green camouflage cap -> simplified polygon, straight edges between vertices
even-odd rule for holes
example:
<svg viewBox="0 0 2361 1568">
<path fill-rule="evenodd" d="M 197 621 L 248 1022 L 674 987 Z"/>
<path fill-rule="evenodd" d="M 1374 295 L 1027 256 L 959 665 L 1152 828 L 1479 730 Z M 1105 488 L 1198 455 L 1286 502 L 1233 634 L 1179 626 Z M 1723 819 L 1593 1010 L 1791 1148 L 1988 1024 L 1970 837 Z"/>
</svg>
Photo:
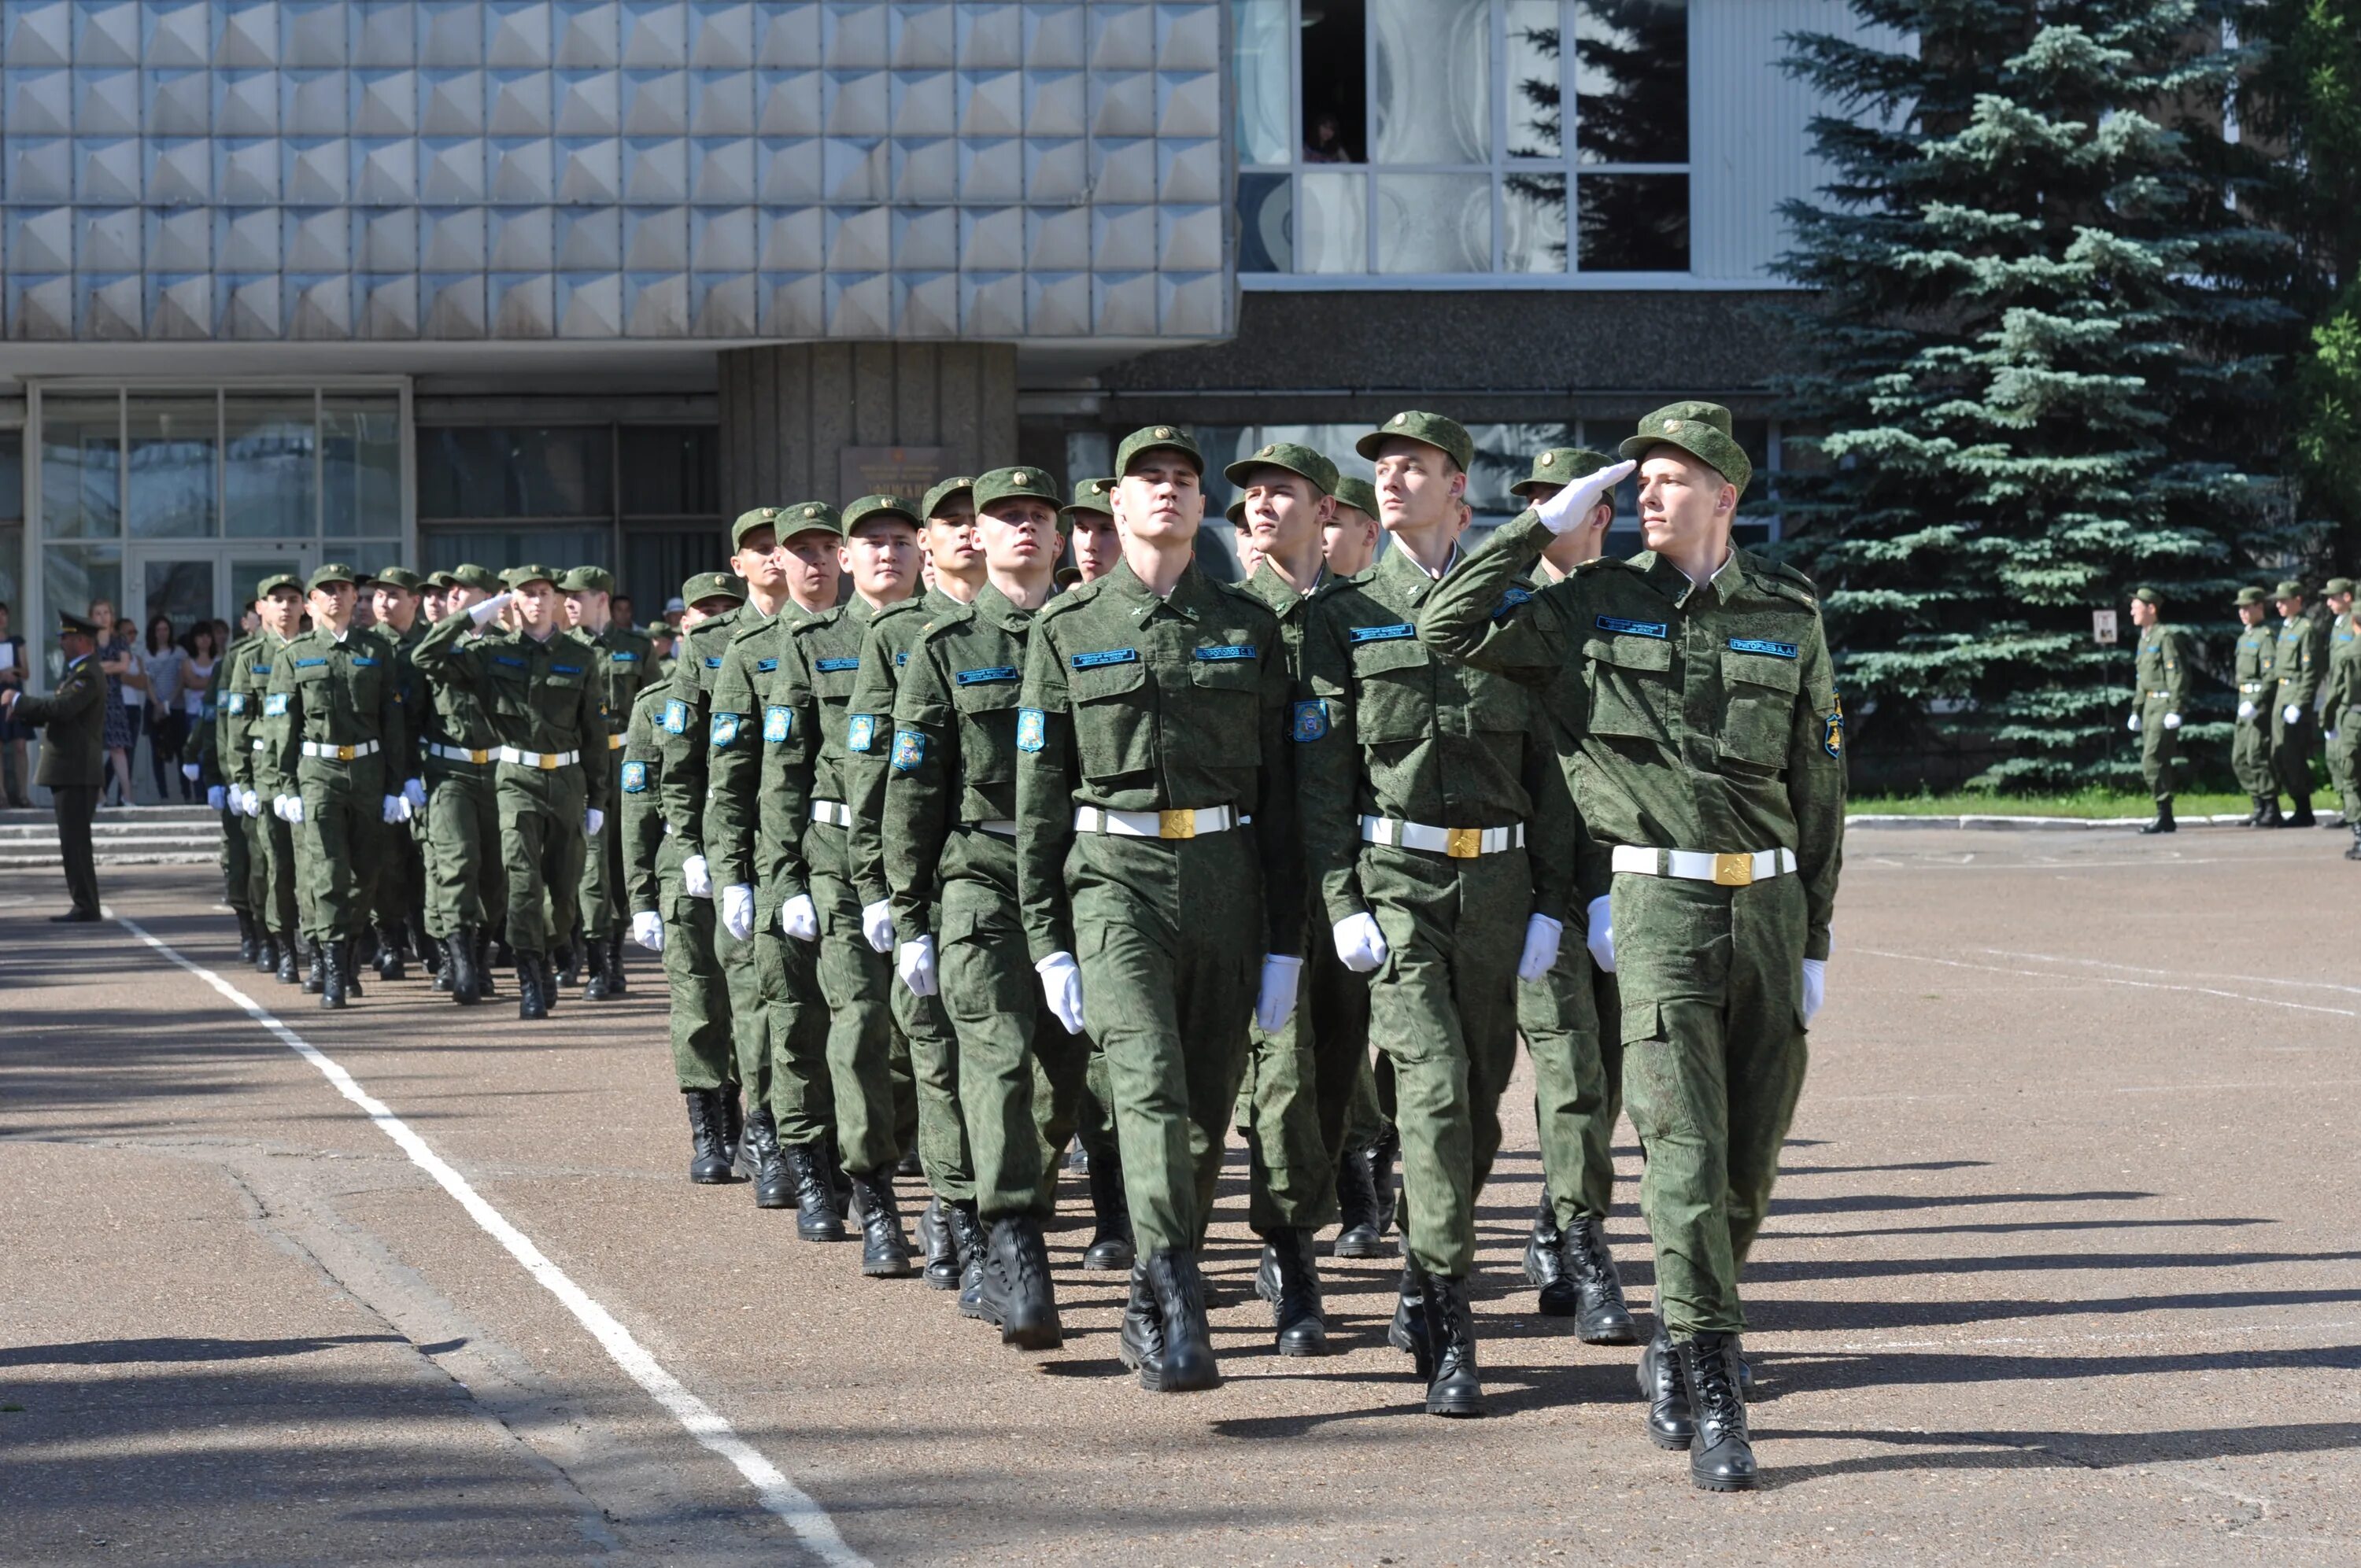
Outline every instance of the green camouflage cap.
<svg viewBox="0 0 2361 1568">
<path fill-rule="evenodd" d="M 463 564 L 452 569 L 451 575 L 456 584 L 487 595 L 500 592 L 502 585 L 500 576 L 482 565 L 472 564 Z"/>
<path fill-rule="evenodd" d="M 973 477 L 961 475 L 944 478 L 929 488 L 922 499 L 919 510 L 925 518 L 931 518 L 939 514 L 939 508 L 951 498 L 964 491 L 972 491 L 974 482 Z"/>
<path fill-rule="evenodd" d="M 1167 423 L 1139 428 L 1125 437 L 1118 448 L 1115 466 L 1118 477 L 1127 474 L 1134 460 L 1142 453 L 1161 448 L 1172 449 L 1185 455 L 1201 477 L 1204 471 L 1203 456 L 1191 433 L 1184 427 Z"/>
<path fill-rule="evenodd" d="M 1609 466 L 1615 459 L 1594 449 L 1583 447 L 1555 447 L 1536 455 L 1528 477 L 1510 487 L 1510 494 L 1527 499 L 1534 489 L 1545 487 L 1560 487 Z"/>
<path fill-rule="evenodd" d="M 258 584 L 254 597 L 258 599 L 266 598 L 280 588 L 286 588 L 301 593 L 304 591 L 302 583 L 291 574 L 280 573 L 263 577 Z"/>
<path fill-rule="evenodd" d="M 799 534 L 813 532 L 823 532 L 841 538 L 846 529 L 837 509 L 823 501 L 813 500 L 796 503 L 775 510 L 774 526 L 782 542 Z"/>
<path fill-rule="evenodd" d="M 1391 417 L 1379 428 L 1359 438 L 1355 449 L 1361 456 L 1374 461 L 1386 440 L 1403 436 L 1433 446 L 1448 455 L 1464 472 L 1473 466 L 1474 441 L 1462 424 L 1443 415 L 1417 411 L 1405 411 Z"/>
<path fill-rule="evenodd" d="M 751 509 L 739 514 L 732 523 L 730 532 L 733 552 L 743 547 L 743 541 L 748 534 L 759 528 L 768 526 L 776 527 L 781 508 L 763 506 Z"/>
<path fill-rule="evenodd" d="M 312 573 L 305 585 L 307 592 L 335 583 L 357 584 L 361 576 L 352 566 L 329 562 L 318 567 Z"/>
<path fill-rule="evenodd" d="M 1378 514 L 1378 502 L 1373 485 L 1369 481 L 1352 476 L 1340 476 L 1332 492 L 1335 499 L 1342 505 L 1352 507 L 1374 519 Z"/>
<path fill-rule="evenodd" d="M 1667 405 L 1641 418 L 1635 434 L 1620 444 L 1620 456 L 1638 460 L 1657 444 L 1671 444 L 1706 462 L 1743 493 L 1752 478 L 1752 463 L 1732 434 L 1731 416 L 1726 407 L 1706 401 L 1684 401 Z"/>
<path fill-rule="evenodd" d="M 842 532 L 849 536 L 863 522 L 873 517 L 883 516 L 896 518 L 910 524 L 914 529 L 922 526 L 923 521 L 906 501 L 887 494 L 874 494 L 861 498 L 848 504 L 842 512 Z"/>
<path fill-rule="evenodd" d="M 1093 477 L 1078 481 L 1074 487 L 1071 503 L 1061 510 L 1061 520 L 1070 520 L 1072 514 L 1086 511 L 1113 516 L 1112 496 L 1116 481 L 1111 477 Z"/>
<path fill-rule="evenodd" d="M 705 598 L 725 598 L 735 603 L 742 603 L 745 598 L 745 588 L 741 579 L 730 573 L 710 572 L 695 575 L 686 579 L 679 596 L 686 605 L 693 606 Z"/>
<path fill-rule="evenodd" d="M 427 575 L 424 580 L 424 587 L 446 591 L 457 584 L 457 579 L 448 570 L 438 570 Z"/>
<path fill-rule="evenodd" d="M 2144 585 L 2134 589 L 2130 597 L 2135 600 L 2153 606 L 2161 606 L 2164 601 L 2161 593 L 2153 587 Z"/>
<path fill-rule="evenodd" d="M 2323 596 L 2350 595 L 2355 592 L 2355 583 L 2353 578 L 2340 576 L 2329 579 L 2323 586 Z"/>
<path fill-rule="evenodd" d="M 559 576 L 553 569 L 540 564 L 526 564 L 511 567 L 500 574 L 500 581 L 506 589 L 517 590 L 535 581 L 547 581 L 555 586 Z"/>
<path fill-rule="evenodd" d="M 1310 481 L 1320 495 L 1333 495 L 1337 478 L 1336 467 L 1323 453 L 1290 442 L 1265 444 L 1251 455 L 1227 466 L 1224 477 L 1233 485 L 1246 485 L 1246 476 L 1258 467 L 1275 466 L 1295 474 Z"/>
<path fill-rule="evenodd" d="M 979 512 L 994 501 L 1020 497 L 1046 501 L 1053 510 L 1060 506 L 1059 491 L 1049 474 L 1038 468 L 1027 466 L 1013 466 L 990 470 L 975 477 L 972 487 L 974 501 Z"/>
<path fill-rule="evenodd" d="M 1234 528 L 1244 528 L 1246 524 L 1246 501 L 1242 496 L 1229 503 L 1225 510 L 1226 519 Z"/>
<path fill-rule="evenodd" d="M 2257 606 L 2268 603 L 2269 596 L 2262 587 L 2250 586 L 2238 588 L 2235 598 L 2235 604 L 2241 608 Z"/>
<path fill-rule="evenodd" d="M 595 565 L 582 565 L 567 570 L 556 581 L 556 587 L 565 593 L 595 592 L 611 594 L 613 590 L 613 578 L 607 571 Z"/>
<path fill-rule="evenodd" d="M 2307 597 L 2306 589 L 2300 581 L 2293 579 L 2286 579 L 2278 583 L 2274 595 L 2275 598 L 2300 598 Z"/>
<path fill-rule="evenodd" d="M 390 566 L 372 573 L 369 578 L 370 584 L 417 593 L 425 586 L 425 581 L 416 573 L 401 566 Z"/>
</svg>

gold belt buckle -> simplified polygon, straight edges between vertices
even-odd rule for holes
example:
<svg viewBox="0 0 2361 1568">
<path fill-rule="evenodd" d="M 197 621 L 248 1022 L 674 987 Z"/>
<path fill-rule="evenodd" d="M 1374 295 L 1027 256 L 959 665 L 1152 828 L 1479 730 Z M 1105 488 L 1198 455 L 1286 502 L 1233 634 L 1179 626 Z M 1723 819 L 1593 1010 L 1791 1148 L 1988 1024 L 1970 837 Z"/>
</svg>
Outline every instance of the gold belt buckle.
<svg viewBox="0 0 2361 1568">
<path fill-rule="evenodd" d="M 1482 829 L 1467 828 L 1447 828 L 1445 855 L 1454 859 L 1477 859 L 1482 851 Z"/>
<path fill-rule="evenodd" d="M 1736 887 L 1751 885 L 1755 879 L 1752 855 L 1741 853 L 1716 853 L 1713 880 L 1716 885 Z"/>
<path fill-rule="evenodd" d="M 479 764 L 489 762 L 493 754 L 489 751 L 472 750 L 467 752 L 468 759 L 471 762 Z"/>
<path fill-rule="evenodd" d="M 1164 809 L 1159 811 L 1159 838 L 1166 839 L 1191 839 L 1196 836 L 1195 813 L 1192 809 Z"/>
<path fill-rule="evenodd" d="M 560 764 L 557 753 L 539 753 L 535 764 L 538 771 L 555 771 Z"/>
<path fill-rule="evenodd" d="M 357 748 L 353 746 L 339 746 L 335 749 L 335 754 L 337 760 L 346 762 L 354 760 Z"/>
</svg>

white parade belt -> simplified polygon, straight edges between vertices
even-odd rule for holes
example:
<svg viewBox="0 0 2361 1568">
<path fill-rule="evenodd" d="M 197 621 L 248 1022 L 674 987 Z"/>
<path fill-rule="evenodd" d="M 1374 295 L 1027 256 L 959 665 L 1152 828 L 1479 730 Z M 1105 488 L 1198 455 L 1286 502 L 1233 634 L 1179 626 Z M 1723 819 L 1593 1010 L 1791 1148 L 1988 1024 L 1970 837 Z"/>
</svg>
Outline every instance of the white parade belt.
<svg viewBox="0 0 2361 1568">
<path fill-rule="evenodd" d="M 1665 877 L 1709 883 L 1724 886 L 1745 886 L 1797 870 L 1794 851 L 1784 848 L 1747 853 L 1722 853 L 1619 846 L 1612 850 L 1611 867 L 1616 873 Z"/>
<path fill-rule="evenodd" d="M 1362 840 L 1385 847 L 1403 848 L 1441 854 L 1455 859 L 1472 859 L 1525 846 L 1525 825 L 1488 828 L 1450 828 L 1364 815 L 1359 819 Z"/>
</svg>

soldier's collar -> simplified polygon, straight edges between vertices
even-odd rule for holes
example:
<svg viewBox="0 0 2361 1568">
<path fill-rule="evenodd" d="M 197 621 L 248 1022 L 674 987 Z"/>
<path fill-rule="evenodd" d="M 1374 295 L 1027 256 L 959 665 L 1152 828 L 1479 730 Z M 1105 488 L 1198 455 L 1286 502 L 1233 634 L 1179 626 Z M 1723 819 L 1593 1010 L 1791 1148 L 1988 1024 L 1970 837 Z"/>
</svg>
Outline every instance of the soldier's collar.
<svg viewBox="0 0 2361 1568">
<path fill-rule="evenodd" d="M 1431 576 L 1397 541 L 1389 541 L 1378 564 L 1378 579 L 1401 587 L 1415 602 L 1422 599 L 1464 557 L 1456 541 L 1441 574 Z"/>
<path fill-rule="evenodd" d="M 1104 579 L 1109 586 L 1107 590 L 1132 602 L 1134 617 L 1143 619 L 1159 606 L 1167 606 L 1189 620 L 1197 619 L 1196 604 L 1204 591 L 1205 579 L 1193 559 L 1184 565 L 1169 597 L 1156 596 L 1130 566 L 1128 560 L 1119 558 L 1115 568 Z"/>
<path fill-rule="evenodd" d="M 969 607 L 980 618 L 1003 630 L 1014 632 L 1026 630 L 1035 612 L 1020 608 L 995 586 L 987 582 L 980 589 Z"/>
</svg>

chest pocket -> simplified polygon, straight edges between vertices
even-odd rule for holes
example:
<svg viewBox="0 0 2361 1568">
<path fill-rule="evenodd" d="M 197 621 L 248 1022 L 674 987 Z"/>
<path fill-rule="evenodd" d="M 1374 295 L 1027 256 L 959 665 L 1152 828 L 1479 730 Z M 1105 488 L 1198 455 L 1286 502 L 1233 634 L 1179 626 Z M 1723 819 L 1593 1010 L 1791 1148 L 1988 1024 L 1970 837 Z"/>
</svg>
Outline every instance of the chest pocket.
<svg viewBox="0 0 2361 1568">
<path fill-rule="evenodd" d="M 1095 783 L 1113 784 L 1153 773 L 1157 764 L 1157 715 L 1145 659 L 1079 669 L 1069 667 L 1067 674 L 1077 753 L 1084 778 Z"/>
<path fill-rule="evenodd" d="M 849 705 L 858 678 L 861 662 L 858 655 L 815 655 L 810 662 L 815 696 L 833 712 L 841 712 Z"/>
<path fill-rule="evenodd" d="M 1526 731 L 1532 712 L 1527 689 L 1507 676 L 1465 665 L 1448 667 L 1436 685 L 1450 691 L 1451 698 L 1462 710 L 1468 733 L 1495 735 Z"/>
<path fill-rule="evenodd" d="M 960 767 L 967 784 L 982 785 L 1013 782 L 1015 778 L 1016 716 L 1020 704 L 1021 685 L 1015 667 L 989 666 L 958 674 L 951 694 L 960 722 Z M 1008 669 L 1005 676 L 998 674 L 1001 668 Z"/>
<path fill-rule="evenodd" d="M 340 699 L 332 666 L 324 659 L 317 663 L 300 663 L 291 669 L 296 701 L 302 714 L 302 729 L 314 738 L 338 739 L 345 704 Z M 280 712 L 287 711 L 282 703 Z"/>
<path fill-rule="evenodd" d="M 526 662 L 512 655 L 494 654 L 489 663 L 491 701 L 496 714 L 511 718 L 530 718 L 533 710 L 531 699 L 531 671 Z"/>
<path fill-rule="evenodd" d="M 1427 647 L 1412 638 L 1370 641 L 1353 648 L 1351 657 L 1356 685 L 1355 720 L 1358 740 L 1365 745 L 1400 744 L 1425 740 L 1432 727 L 1435 692 L 1433 658 Z"/>
<path fill-rule="evenodd" d="M 1672 647 L 1667 640 L 1635 636 L 1588 639 L 1585 646 L 1585 663 L 1588 676 L 1589 729 L 1598 735 L 1657 741 L 1668 740 L 1664 717 L 1672 696 Z"/>
<path fill-rule="evenodd" d="M 1759 767 L 1776 769 L 1784 766 L 1791 739 L 1796 694 L 1800 686 L 1800 666 L 1796 661 L 1766 654 L 1725 651 L 1720 657 L 1726 707 L 1719 749 L 1722 755 Z"/>
<path fill-rule="evenodd" d="M 1260 663 L 1251 658 L 1204 659 L 1191 655 L 1190 669 L 1194 709 L 1190 745 L 1206 764 L 1213 767 L 1251 769 L 1260 764 L 1263 732 L 1259 703 L 1263 675 Z"/>
</svg>

